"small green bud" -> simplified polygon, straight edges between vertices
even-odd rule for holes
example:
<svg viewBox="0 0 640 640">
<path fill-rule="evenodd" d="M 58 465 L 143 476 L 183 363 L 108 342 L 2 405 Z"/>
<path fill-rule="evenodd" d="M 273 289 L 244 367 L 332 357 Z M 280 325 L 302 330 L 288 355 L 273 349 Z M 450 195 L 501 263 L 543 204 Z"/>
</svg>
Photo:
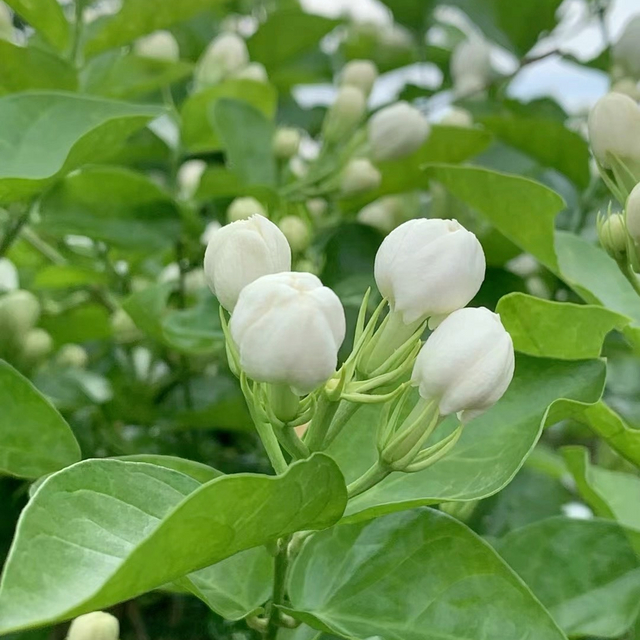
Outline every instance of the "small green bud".
<svg viewBox="0 0 640 640">
<path fill-rule="evenodd" d="M 317 197 L 307 200 L 306 204 L 307 210 L 312 218 L 317 222 L 321 220 L 325 215 L 327 211 L 328 207 L 327 201 L 322 198 Z"/>
<path fill-rule="evenodd" d="M 37 322 L 39 317 L 41 308 L 38 300 L 31 292 L 24 290 L 16 290 L 7 293 L 0 298 L 0 332 L 3 334 L 9 334 L 14 335 L 23 334 L 33 328 Z"/>
<path fill-rule="evenodd" d="M 281 219 L 278 225 L 285 236 L 290 246 L 293 253 L 301 253 L 309 246 L 310 240 L 310 235 L 308 227 L 302 219 L 296 216 L 288 215 Z"/>
<path fill-rule="evenodd" d="M 121 308 L 115 311 L 111 317 L 111 325 L 114 335 L 115 342 L 119 344 L 125 344 L 134 342 L 143 336 L 129 315 Z"/>
<path fill-rule="evenodd" d="M 26 335 L 22 344 L 21 357 L 25 365 L 30 366 L 35 366 L 44 360 L 51 352 L 53 348 L 53 341 L 50 335 L 43 329 L 40 328 L 30 329 Z"/>
<path fill-rule="evenodd" d="M 376 65 L 370 60 L 352 60 L 346 64 L 342 71 L 340 79 L 340 84 L 344 86 L 353 86 L 361 90 L 368 97 L 378 76 L 378 71 Z"/>
<path fill-rule="evenodd" d="M 618 260 L 624 257 L 627 252 L 628 236 L 624 218 L 621 214 L 617 213 L 604 217 L 600 217 L 598 221 L 598 234 L 600 242 L 603 247 L 614 259 Z"/>
<path fill-rule="evenodd" d="M 380 186 L 382 176 L 379 170 L 366 158 L 357 158 L 349 161 L 342 174 L 340 187 L 342 195 L 349 196 L 359 194 L 376 189 Z"/>
<path fill-rule="evenodd" d="M 227 210 L 227 220 L 229 223 L 236 222 L 240 220 L 245 220 L 256 214 L 268 218 L 267 212 L 261 203 L 256 199 L 250 196 L 248 197 L 235 198 Z"/>
<path fill-rule="evenodd" d="M 294 156 L 297 152 L 300 144 L 301 138 L 300 132 L 297 129 L 288 127 L 281 127 L 276 131 L 273 142 L 273 148 L 275 157 L 282 160 L 286 160 Z"/>
<path fill-rule="evenodd" d="M 323 125 L 323 134 L 324 138 L 328 143 L 335 144 L 343 142 L 350 138 L 361 121 L 366 111 L 366 99 L 364 93 L 358 88 L 351 86 L 343 86 L 339 90 L 335 101 L 326 114 Z"/>
<path fill-rule="evenodd" d="M 59 365 L 63 367 L 85 368 L 88 362 L 88 355 L 85 349 L 79 345 L 71 343 L 62 346 L 56 356 L 56 360 Z"/>
<path fill-rule="evenodd" d="M 118 640 L 120 631 L 118 620 L 113 616 L 104 612 L 94 612 L 77 617 L 72 623 L 67 636 L 67 640 Z"/>
</svg>

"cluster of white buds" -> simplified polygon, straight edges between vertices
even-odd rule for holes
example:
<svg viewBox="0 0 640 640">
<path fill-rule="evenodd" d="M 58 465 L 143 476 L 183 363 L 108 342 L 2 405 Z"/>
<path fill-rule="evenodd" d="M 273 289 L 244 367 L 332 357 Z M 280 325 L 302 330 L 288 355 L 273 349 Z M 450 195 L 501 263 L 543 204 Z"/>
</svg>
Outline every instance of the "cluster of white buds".
<svg viewBox="0 0 640 640">
<path fill-rule="evenodd" d="M 94 612 L 77 617 L 71 624 L 67 636 L 67 640 L 118 640 L 120 632 L 119 623 L 115 617 L 105 612 Z"/>
<path fill-rule="evenodd" d="M 175 62 L 179 60 L 180 56 L 179 46 L 177 41 L 171 32 L 160 30 L 139 39 L 134 43 L 133 48 L 134 53 L 138 56 L 160 61 L 171 62 Z"/>
<path fill-rule="evenodd" d="M 450 67 L 455 93 L 459 96 L 471 97 L 475 94 L 484 90 L 490 83 L 492 79 L 491 49 L 487 41 L 478 34 L 472 34 L 468 39 L 460 43 L 455 49 L 452 54 Z"/>
<path fill-rule="evenodd" d="M 211 42 L 198 61 L 194 74 L 195 86 L 199 89 L 217 84 L 224 79 L 236 75 L 246 69 L 249 64 L 249 54 L 244 39 L 234 33 L 223 33 Z"/>
<path fill-rule="evenodd" d="M 376 472 L 415 471 L 434 463 L 454 446 L 464 423 L 486 411 L 503 395 L 514 374 L 514 347 L 498 316 L 484 308 L 463 308 L 476 294 L 484 278 L 485 258 L 477 238 L 454 220 L 428 219 L 411 220 L 399 226 L 383 241 L 375 260 L 375 279 L 385 300 L 366 323 L 369 294 L 365 295 L 356 324 L 353 351 L 338 370 L 338 352 L 346 335 L 345 313 L 339 298 L 312 273 L 290 271 L 291 252 L 284 233 L 266 218 L 256 216 L 227 225 L 213 235 L 205 254 L 205 271 L 210 287 L 231 316 L 228 326 L 222 313 L 230 367 L 240 380 L 258 431 L 270 424 L 287 450 L 305 453 L 322 448 L 325 436 L 331 437 L 332 418 L 341 399 L 356 403 L 390 402 L 378 435 L 379 460 Z M 455 413 L 462 424 L 451 434 L 423 449 L 424 444 L 444 417 Z M 405 380 L 412 370 L 411 384 L 418 388 L 420 401 L 405 419 L 402 409 L 411 391 Z M 312 419 L 308 436 L 302 441 L 286 428 Z M 420 341 L 428 318 L 437 327 L 424 345 Z M 366 488 L 363 482 L 349 490 L 355 495 Z M 384 306 L 390 307 L 385 319 L 378 323 Z M 372 393 L 386 386 L 385 393 Z M 326 408 L 334 402 L 333 414 Z"/>
</svg>

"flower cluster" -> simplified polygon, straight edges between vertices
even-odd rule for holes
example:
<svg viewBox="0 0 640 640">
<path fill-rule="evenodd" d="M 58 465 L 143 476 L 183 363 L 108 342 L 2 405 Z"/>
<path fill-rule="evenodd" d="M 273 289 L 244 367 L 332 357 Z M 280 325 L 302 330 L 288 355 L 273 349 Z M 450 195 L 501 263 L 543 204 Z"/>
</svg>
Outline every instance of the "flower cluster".
<svg viewBox="0 0 640 640">
<path fill-rule="evenodd" d="M 230 367 L 240 378 L 251 413 L 264 441 L 268 429 L 294 457 L 323 448 L 349 420 L 344 418 L 362 404 L 378 402 L 388 405 L 378 435 L 381 472 L 421 470 L 447 453 L 461 434 L 462 425 L 490 408 L 508 388 L 514 369 L 514 347 L 498 316 L 485 308 L 464 308 L 478 292 L 485 275 L 485 257 L 477 237 L 454 220 L 416 219 L 402 224 L 385 238 L 375 258 L 375 279 L 383 300 L 367 321 L 369 293 L 364 298 L 356 325 L 352 351 L 339 367 L 339 352 L 346 335 L 345 313 L 339 297 L 311 273 L 291 272 L 291 250 L 280 228 L 263 216 L 257 215 L 232 223 L 213 233 L 205 254 L 205 274 L 210 287 L 231 319 L 222 313 Z M 455 413 L 462 424 L 451 434 L 424 449 L 424 445 L 443 418 Z M 290 427 L 310 422 L 305 438 L 300 440 Z M 416 387 L 419 399 L 406 418 L 402 409 L 414 396 Z M 423 345 L 421 339 L 427 324 L 435 329 Z M 365 489 L 355 486 L 354 495 Z"/>
</svg>

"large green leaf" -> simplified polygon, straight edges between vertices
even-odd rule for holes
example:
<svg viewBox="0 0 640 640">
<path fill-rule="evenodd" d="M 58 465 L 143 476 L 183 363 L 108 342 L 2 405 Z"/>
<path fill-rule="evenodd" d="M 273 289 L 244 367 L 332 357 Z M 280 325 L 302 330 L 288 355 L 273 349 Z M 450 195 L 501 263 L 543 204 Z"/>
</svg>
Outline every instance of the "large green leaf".
<svg viewBox="0 0 640 640">
<path fill-rule="evenodd" d="M 62 236 L 69 234 L 85 235 L 123 248 L 134 248 L 150 251 L 165 248 L 173 244 L 180 225 L 179 214 L 169 194 L 143 174 L 119 167 L 92 166 L 68 176 L 46 194 L 41 204 L 41 227 L 48 233 Z"/>
<path fill-rule="evenodd" d="M 0 634 L 50 623 L 107 607 L 163 585 L 243 551 L 299 530 L 325 528 L 339 519 L 346 502 L 346 491 L 341 473 L 332 460 L 321 454 L 296 464 L 279 478 L 247 474 L 220 477 L 202 486 L 192 478 L 172 470 L 143 463 L 112 460 L 87 460 L 53 475 L 42 484 L 22 514 L 0 585 Z"/>
<path fill-rule="evenodd" d="M 615 329 L 620 330 L 628 324 L 628 318 L 605 308 L 597 306 L 562 303 L 541 299 L 521 293 L 511 293 L 501 299 L 496 308 L 505 327 L 512 337 L 516 350 L 530 355 L 562 359 L 583 359 L 599 357 L 606 334 Z"/>
<path fill-rule="evenodd" d="M 198 355 L 209 353 L 221 348 L 224 343 L 224 337 L 220 323 L 219 306 L 217 299 L 207 291 L 207 293 L 196 306 L 188 309 L 176 310 L 169 313 L 162 319 L 162 331 L 165 342 L 175 349 L 184 353 Z"/>
<path fill-rule="evenodd" d="M 150 93 L 187 77 L 192 73 L 193 65 L 185 61 L 170 61 L 160 60 L 128 54 L 124 55 L 120 52 L 111 52 L 93 59 L 82 71 L 81 78 L 81 85 L 84 91 L 91 94 L 120 99 L 130 98 Z"/>
<path fill-rule="evenodd" d="M 367 523 L 337 526 L 313 536 L 294 563 L 289 584 L 289 594 L 292 605 L 291 614 L 314 627 L 348 637 L 366 638 L 376 636 L 391 640 L 510 640 L 529 637 L 538 640 L 561 640 L 565 637 L 541 604 L 487 543 L 461 523 L 437 511 L 425 509 L 387 516 Z"/>
<path fill-rule="evenodd" d="M 441 183 L 455 196 L 481 213 L 505 236 L 517 245 L 536 256 L 544 265 L 557 273 L 558 265 L 553 243 L 554 218 L 563 207 L 563 199 L 548 187 L 523 177 L 501 173 L 477 167 L 440 165 L 428 168 L 428 175 Z"/>
<path fill-rule="evenodd" d="M 340 23 L 321 16 L 309 14 L 297 9 L 286 9 L 273 12 L 248 40 L 247 45 L 252 60 L 262 63 L 269 71 L 274 70 L 282 65 L 295 59 L 303 53 L 316 47 L 320 39 Z"/>
<path fill-rule="evenodd" d="M 526 153 L 537 160 L 542 166 L 552 168 L 562 173 L 583 189 L 587 187 L 590 180 L 589 159 L 590 155 L 588 145 L 585 139 L 577 133 L 568 129 L 559 121 L 543 118 L 520 117 L 513 115 L 497 115 L 481 118 L 482 123 L 502 141 Z"/>
<path fill-rule="evenodd" d="M 625 533 L 616 523 L 599 519 L 579 520 L 558 517 L 541 521 L 515 531 L 498 541 L 496 549 L 504 559 L 528 585 L 568 636 L 596 636 L 600 638 L 618 638 L 631 626 L 640 611 L 640 562 Z"/>
<path fill-rule="evenodd" d="M 6 0 L 6 4 L 13 8 L 19 15 L 35 29 L 39 31 L 44 38 L 58 50 L 63 50 L 68 46 L 70 39 L 70 27 L 64 15 L 62 7 L 57 0 Z"/>
<path fill-rule="evenodd" d="M 276 164 L 272 149 L 272 140 L 276 126 L 260 111 L 246 102 L 229 99 L 222 99 L 215 102 L 211 111 L 213 124 L 226 155 L 228 168 L 247 185 L 263 185 L 276 186 Z"/>
<path fill-rule="evenodd" d="M 33 92 L 10 95 L 0 99 L 0 202 L 25 197 L 43 189 L 51 180 L 84 164 L 101 160 L 117 151 L 132 133 L 163 112 L 156 107 L 129 104 L 64 93 Z"/>
<path fill-rule="evenodd" d="M 188 97 L 181 108 L 182 136 L 182 142 L 189 151 L 196 152 L 218 151 L 222 148 L 222 144 L 212 125 L 210 118 L 211 110 L 217 101 L 224 98 L 243 101 L 259 110 L 268 118 L 274 117 L 277 101 L 277 94 L 272 85 L 266 83 L 240 79 L 242 80 L 228 80 L 218 85 L 200 91 Z"/>
<path fill-rule="evenodd" d="M 203 570 L 190 574 L 188 581 L 184 581 L 184 586 L 225 619 L 236 620 L 259 613 L 271 594 L 273 579 L 273 557 L 265 547 L 257 547 L 235 555 Z"/>
<path fill-rule="evenodd" d="M 574 402 L 593 403 L 599 400 L 604 386 L 605 364 L 598 360 L 570 362 L 518 356 L 516 364 L 516 375 L 507 393 L 493 408 L 466 427 L 459 442 L 449 455 L 424 471 L 410 474 L 395 473 L 373 488 L 350 501 L 345 517 L 352 521 L 374 517 L 384 513 L 447 501 L 468 501 L 484 498 L 497 492 L 509 482 L 520 468 L 538 440 L 545 424 L 557 421 Z M 374 407 L 357 413 L 328 451 L 340 465 L 348 481 L 352 481 L 365 471 L 376 459 L 375 433 L 381 409 Z"/>
<path fill-rule="evenodd" d="M 47 52 L 32 46 L 17 46 L 4 40 L 0 40 L 0 94 L 11 93 L 30 90 L 75 90 L 77 85 L 76 72 L 67 62 Z"/>
<path fill-rule="evenodd" d="M 122 456 L 117 459 L 133 462 L 142 462 L 155 465 L 174 470 L 191 477 L 203 484 L 225 474 L 207 465 L 191 460 L 174 456 L 154 454 L 130 454 L 132 455 Z"/>
<path fill-rule="evenodd" d="M 7 474 L 27 478 L 34 478 L 51 473 L 80 460 L 80 449 L 71 430 L 66 422 L 58 412 L 37 390 L 29 381 L 4 361 L 0 361 L 0 405 L 2 409 L 0 420 L 0 474 Z"/>
<path fill-rule="evenodd" d="M 168 0 L 123 0 L 119 11 L 113 15 L 103 17 L 97 20 L 91 25 L 84 49 L 86 55 L 92 56 L 106 50 L 115 48 L 131 42 L 139 37 L 171 26 L 178 23 L 186 21 L 202 12 L 221 4 L 221 0 L 182 0 L 175 2 Z"/>
</svg>

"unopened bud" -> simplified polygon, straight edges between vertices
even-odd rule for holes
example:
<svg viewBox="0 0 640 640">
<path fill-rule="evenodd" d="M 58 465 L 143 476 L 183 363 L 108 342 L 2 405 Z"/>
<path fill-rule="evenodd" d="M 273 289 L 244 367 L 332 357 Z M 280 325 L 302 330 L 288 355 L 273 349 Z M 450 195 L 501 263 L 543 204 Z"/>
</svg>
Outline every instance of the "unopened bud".
<svg viewBox="0 0 640 640">
<path fill-rule="evenodd" d="M 464 128 L 469 128 L 473 126 L 473 117 L 471 113 L 465 109 L 456 107 L 452 107 L 442 119 L 439 124 L 446 126 L 452 126 Z"/>
<path fill-rule="evenodd" d="M 104 612 L 94 612 L 77 617 L 72 623 L 67 636 L 67 640 L 118 640 L 120 631 L 118 620 L 113 616 Z"/>
<path fill-rule="evenodd" d="M 249 54 L 244 40 L 235 33 L 225 33 L 213 40 L 198 61 L 194 75 L 196 86 L 200 88 L 216 84 L 226 77 L 236 74 L 249 64 Z"/>
<path fill-rule="evenodd" d="M 294 156 L 297 152 L 300 144 L 301 138 L 300 132 L 297 129 L 288 127 L 281 127 L 276 131 L 273 142 L 273 149 L 275 157 L 282 160 L 286 160 Z"/>
<path fill-rule="evenodd" d="M 462 42 L 455 48 L 451 58 L 451 74 L 457 95 L 466 95 L 484 89 L 490 82 L 492 78 L 491 51 L 489 44 L 485 39 L 478 35 L 474 35 L 468 39 Z"/>
<path fill-rule="evenodd" d="M 124 309 L 118 308 L 112 315 L 110 320 L 115 342 L 119 344 L 125 344 L 133 342 L 141 338 L 142 335 L 134 322 Z"/>
<path fill-rule="evenodd" d="M 306 201 L 306 206 L 308 211 L 310 215 L 314 220 L 318 221 L 326 214 L 328 207 L 327 201 L 322 198 L 312 198 Z"/>
<path fill-rule="evenodd" d="M 260 63 L 252 62 L 233 75 L 233 78 L 237 79 L 250 80 L 256 82 L 267 83 L 269 79 L 265 67 Z"/>
<path fill-rule="evenodd" d="M 637 82 L 629 77 L 625 77 L 612 84 L 610 92 L 620 93 L 629 97 L 637 102 L 640 98 L 640 91 Z"/>
<path fill-rule="evenodd" d="M 141 57 L 170 62 L 178 61 L 180 57 L 179 45 L 173 34 L 168 31 L 161 30 L 139 39 L 134 43 L 133 48 L 134 53 Z"/>
<path fill-rule="evenodd" d="M 382 177 L 380 172 L 367 158 L 358 158 L 350 160 L 344 170 L 341 179 L 341 192 L 343 196 L 349 196 L 362 193 L 376 189 L 380 186 Z"/>
<path fill-rule="evenodd" d="M 7 293 L 0 297 L 0 334 L 16 335 L 25 333 L 34 327 L 38 320 L 41 310 L 39 301 L 31 292 L 24 290 L 16 290 Z"/>
<path fill-rule="evenodd" d="M 280 229 L 286 238 L 290 246 L 293 253 L 301 253 L 309 246 L 310 240 L 310 235 L 308 227 L 302 219 L 297 216 L 289 215 L 282 218 L 278 224 Z"/>
<path fill-rule="evenodd" d="M 633 241 L 636 246 L 640 247 L 640 185 L 636 185 L 631 192 L 626 202 L 625 209 L 625 217 L 624 219 L 626 231 Z"/>
<path fill-rule="evenodd" d="M 23 340 L 21 354 L 24 364 L 29 366 L 33 366 L 39 363 L 47 357 L 51 352 L 53 348 L 53 341 L 48 332 L 40 328 L 36 328 L 28 331 Z"/>
<path fill-rule="evenodd" d="M 389 233 L 401 222 L 402 208 L 402 199 L 396 196 L 385 196 L 374 201 L 361 209 L 357 215 L 357 221 L 363 224 L 374 228 L 385 234 Z"/>
<path fill-rule="evenodd" d="M 598 234 L 601 245 L 614 259 L 618 260 L 624 257 L 627 251 L 627 243 L 628 237 L 624 217 L 620 214 L 616 213 L 598 219 Z"/>
<path fill-rule="evenodd" d="M 18 272 L 14 264 L 7 258 L 0 258 L 0 292 L 12 291 L 18 289 L 19 285 L 19 279 Z"/>
<path fill-rule="evenodd" d="M 380 110 L 370 118 L 368 126 L 368 137 L 372 155 L 375 161 L 382 161 L 398 159 L 408 156 L 420 148 L 427 138 L 430 128 L 428 121 L 420 111 L 402 100 Z"/>
<path fill-rule="evenodd" d="M 85 349 L 79 345 L 70 343 L 62 346 L 56 356 L 56 360 L 59 365 L 63 367 L 85 368 L 88 362 L 88 355 Z"/>
<path fill-rule="evenodd" d="M 245 220 L 254 215 L 260 215 L 264 217 L 268 217 L 266 210 L 258 200 L 250 196 L 248 197 L 235 198 L 227 210 L 227 220 L 229 223 L 236 222 L 240 220 Z"/>
<path fill-rule="evenodd" d="M 626 73 L 640 80 L 640 16 L 636 15 L 626 25 L 621 35 L 613 47 L 613 57 L 617 66 L 621 67 Z"/>
<path fill-rule="evenodd" d="M 323 125 L 323 136 L 326 141 L 333 144 L 343 142 L 351 136 L 360 123 L 366 111 L 366 99 L 364 93 L 358 88 L 351 86 L 345 86 L 340 88 L 335 101 L 326 114 Z"/>
<path fill-rule="evenodd" d="M 346 64 L 341 73 L 340 82 L 342 86 L 352 86 L 361 90 L 365 96 L 369 95 L 378 76 L 377 66 L 371 60 L 352 60 Z"/>
<path fill-rule="evenodd" d="M 206 161 L 194 159 L 184 162 L 180 167 L 178 171 L 177 178 L 180 196 L 186 200 L 193 198 L 200 184 L 200 181 L 206 168 Z"/>
</svg>

